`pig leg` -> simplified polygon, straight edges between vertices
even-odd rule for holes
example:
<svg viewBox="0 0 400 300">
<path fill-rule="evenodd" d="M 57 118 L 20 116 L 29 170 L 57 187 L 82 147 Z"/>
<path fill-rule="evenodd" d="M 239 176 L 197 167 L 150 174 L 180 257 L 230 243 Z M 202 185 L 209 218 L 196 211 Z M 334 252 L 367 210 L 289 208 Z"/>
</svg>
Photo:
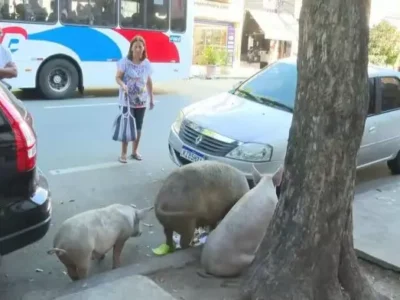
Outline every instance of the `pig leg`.
<svg viewBox="0 0 400 300">
<path fill-rule="evenodd" d="M 196 223 L 194 219 L 193 221 L 189 221 L 186 227 L 181 231 L 181 235 L 180 242 L 181 249 L 185 249 L 189 247 L 191 242 L 192 241 L 196 226 Z"/>
<path fill-rule="evenodd" d="M 164 227 L 164 232 L 166 239 L 166 243 L 169 247 L 171 249 L 175 249 L 175 245 L 173 239 L 173 230 L 168 229 Z"/>
<path fill-rule="evenodd" d="M 123 241 L 117 241 L 114 246 L 113 251 L 113 264 L 112 268 L 115 269 L 119 267 L 120 267 L 121 263 L 120 258 L 125 242 L 125 240 Z"/>
</svg>

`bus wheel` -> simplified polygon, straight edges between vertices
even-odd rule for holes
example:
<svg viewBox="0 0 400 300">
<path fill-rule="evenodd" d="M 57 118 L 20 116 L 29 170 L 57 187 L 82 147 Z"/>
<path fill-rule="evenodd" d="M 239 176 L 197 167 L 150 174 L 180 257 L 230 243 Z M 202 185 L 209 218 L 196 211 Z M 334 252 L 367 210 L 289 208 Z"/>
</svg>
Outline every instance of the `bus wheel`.
<svg viewBox="0 0 400 300">
<path fill-rule="evenodd" d="M 68 61 L 64 59 L 54 59 L 45 63 L 45 64 L 41 69 L 39 74 L 38 83 L 38 87 L 43 96 L 49 99 L 61 99 L 69 97 L 73 94 L 76 89 L 78 85 L 78 72 L 73 64 Z"/>
</svg>

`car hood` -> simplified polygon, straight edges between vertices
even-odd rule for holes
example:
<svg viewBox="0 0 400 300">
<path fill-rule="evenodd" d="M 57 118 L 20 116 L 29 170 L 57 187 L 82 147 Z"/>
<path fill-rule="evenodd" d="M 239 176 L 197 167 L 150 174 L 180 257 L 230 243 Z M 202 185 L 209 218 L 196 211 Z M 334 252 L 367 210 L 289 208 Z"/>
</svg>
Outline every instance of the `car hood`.
<svg viewBox="0 0 400 300">
<path fill-rule="evenodd" d="M 229 93 L 222 93 L 186 107 L 183 111 L 185 118 L 205 128 L 209 129 L 222 135 L 243 142 L 270 143 L 274 141 L 283 140 L 287 141 L 292 120 L 292 113 L 248 100 Z"/>
</svg>

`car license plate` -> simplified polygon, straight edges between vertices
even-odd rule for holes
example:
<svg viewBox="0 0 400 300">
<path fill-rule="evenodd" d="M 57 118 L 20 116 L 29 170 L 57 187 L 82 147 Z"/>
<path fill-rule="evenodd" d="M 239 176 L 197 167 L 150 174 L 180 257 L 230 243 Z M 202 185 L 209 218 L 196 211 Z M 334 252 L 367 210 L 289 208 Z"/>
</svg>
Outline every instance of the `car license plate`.
<svg viewBox="0 0 400 300">
<path fill-rule="evenodd" d="M 205 160 L 205 155 L 202 154 L 196 151 L 195 150 L 185 146 L 183 146 L 181 151 L 180 156 L 192 162 L 202 161 Z"/>
</svg>

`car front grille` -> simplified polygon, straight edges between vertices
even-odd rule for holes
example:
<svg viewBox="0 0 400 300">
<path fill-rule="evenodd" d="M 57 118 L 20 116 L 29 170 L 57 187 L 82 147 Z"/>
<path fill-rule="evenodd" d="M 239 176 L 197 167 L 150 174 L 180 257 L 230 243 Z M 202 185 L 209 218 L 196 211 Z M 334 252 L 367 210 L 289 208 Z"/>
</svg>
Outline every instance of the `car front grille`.
<svg viewBox="0 0 400 300">
<path fill-rule="evenodd" d="M 205 153 L 215 156 L 224 156 L 237 147 L 238 143 L 236 141 L 229 143 L 219 140 L 203 134 L 197 131 L 190 127 L 188 122 L 183 122 L 179 135 L 182 140 L 188 145 Z M 197 144 L 195 140 L 201 137 L 201 141 Z"/>
</svg>

